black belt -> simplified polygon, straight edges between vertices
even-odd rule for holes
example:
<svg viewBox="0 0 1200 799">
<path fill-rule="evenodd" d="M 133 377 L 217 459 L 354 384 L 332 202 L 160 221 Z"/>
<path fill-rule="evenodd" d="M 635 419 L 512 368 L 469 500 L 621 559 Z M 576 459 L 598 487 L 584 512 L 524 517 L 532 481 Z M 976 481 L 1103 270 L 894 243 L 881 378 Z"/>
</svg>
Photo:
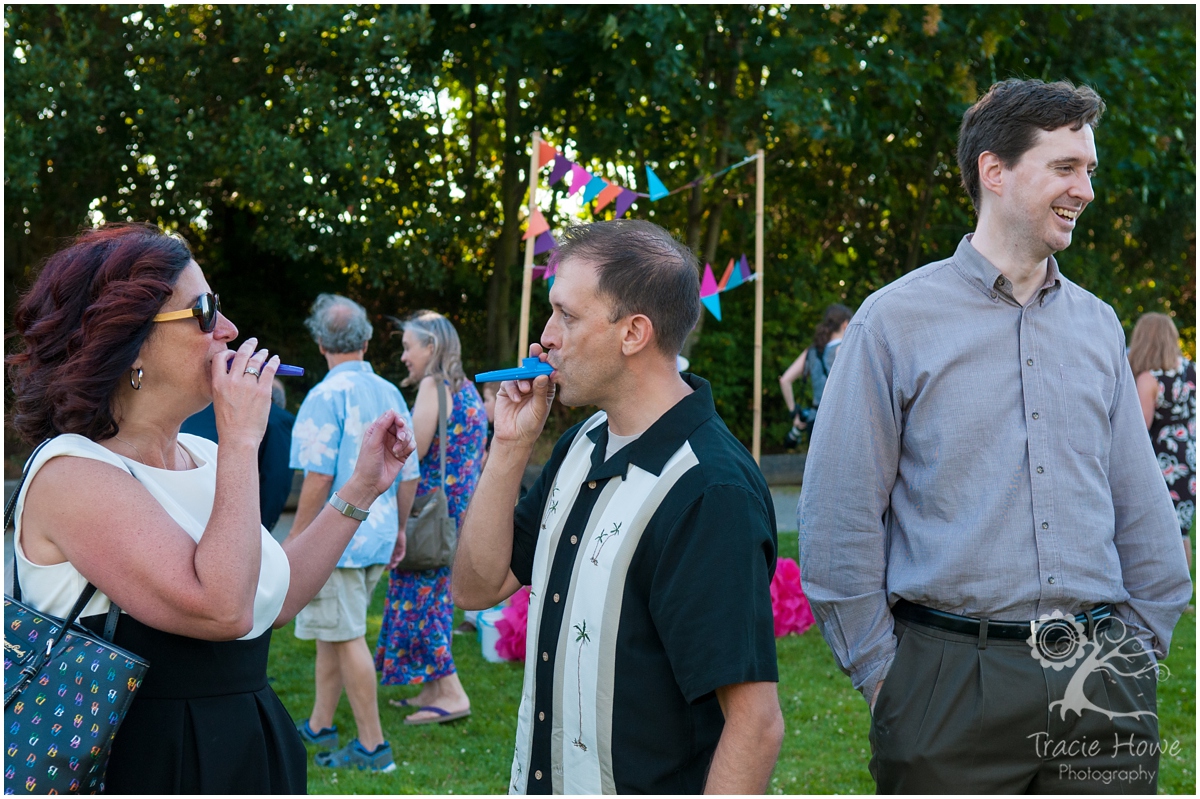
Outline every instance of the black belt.
<svg viewBox="0 0 1200 799">
<path fill-rule="evenodd" d="M 1026 640 L 1036 635 L 1043 626 L 1065 625 L 1069 617 L 1019 622 L 1010 621 L 982 620 L 961 616 L 919 605 L 900 598 L 892 608 L 893 616 L 903 621 L 975 637 L 981 636 L 981 623 L 986 622 L 986 637 L 1015 640 Z M 1075 622 L 1087 626 L 1090 620 L 1094 623 L 1112 616 L 1112 607 L 1109 603 L 1095 606 L 1089 613 L 1079 614 L 1073 617 Z"/>
</svg>

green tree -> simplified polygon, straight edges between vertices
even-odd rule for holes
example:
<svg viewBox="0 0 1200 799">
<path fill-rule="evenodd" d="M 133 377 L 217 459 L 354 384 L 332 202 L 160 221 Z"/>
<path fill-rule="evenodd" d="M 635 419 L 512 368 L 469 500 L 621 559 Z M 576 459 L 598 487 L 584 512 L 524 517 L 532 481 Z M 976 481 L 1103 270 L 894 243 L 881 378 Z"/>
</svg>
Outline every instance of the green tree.
<svg viewBox="0 0 1200 799">
<path fill-rule="evenodd" d="M 773 380 L 808 342 L 823 307 L 835 301 L 853 305 L 908 270 L 950 253 L 975 220 L 958 178 L 954 149 L 960 115 L 992 82 L 1009 77 L 1066 78 L 1096 87 L 1109 105 L 1096 137 L 1101 159 L 1096 200 L 1060 261 L 1066 275 L 1113 304 L 1127 329 L 1148 309 L 1173 313 L 1190 350 L 1195 339 L 1195 9 L 1176 6 L 294 6 L 5 6 L 5 262 L 6 314 L 39 260 L 84 225 L 106 220 L 149 219 L 187 236 L 232 319 L 291 361 L 320 370 L 321 360 L 299 324 L 317 291 L 340 291 L 363 301 L 383 329 L 389 316 L 428 306 L 449 314 L 461 333 L 468 369 L 511 362 L 515 348 L 530 137 L 534 129 L 588 169 L 641 191 L 647 164 L 672 188 L 720 170 L 761 146 L 767 153 L 765 443 L 780 444 L 788 423 Z M 641 199 L 630 214 L 663 224 L 719 269 L 730 257 L 753 252 L 753 170 L 746 167 L 654 203 Z M 705 319 L 687 346 L 694 370 L 711 378 L 718 408 L 740 439 L 750 440 L 753 290 L 724 294 L 724 322 Z M 545 210 L 553 227 L 613 215 L 568 212 L 560 183 Z M 402 375 L 394 339 L 380 337 L 372 356 L 393 378 Z M 539 283 L 530 332 L 535 339 L 550 311 Z"/>
</svg>

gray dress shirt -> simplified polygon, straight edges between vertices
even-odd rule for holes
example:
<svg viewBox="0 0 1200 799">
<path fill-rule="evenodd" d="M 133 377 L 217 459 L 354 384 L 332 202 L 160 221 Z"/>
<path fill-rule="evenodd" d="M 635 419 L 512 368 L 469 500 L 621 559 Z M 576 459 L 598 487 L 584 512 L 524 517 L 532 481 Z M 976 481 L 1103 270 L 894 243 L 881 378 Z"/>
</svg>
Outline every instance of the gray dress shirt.
<svg viewBox="0 0 1200 799">
<path fill-rule="evenodd" d="M 1062 276 L 1051 257 L 1046 282 L 1023 308 L 1012 295 L 1012 283 L 971 246 L 968 234 L 951 258 L 919 268 L 868 297 L 847 330 L 823 398 L 806 463 L 798 520 L 803 582 L 818 622 L 841 667 L 869 700 L 890 667 L 896 649 L 890 605 L 901 598 L 958 615 L 1024 622 L 1058 610 L 1072 614 L 1099 603 L 1110 603 L 1143 644 L 1164 657 L 1174 627 L 1192 595 L 1173 508 L 1147 436 L 1118 318 L 1110 306 Z"/>
</svg>

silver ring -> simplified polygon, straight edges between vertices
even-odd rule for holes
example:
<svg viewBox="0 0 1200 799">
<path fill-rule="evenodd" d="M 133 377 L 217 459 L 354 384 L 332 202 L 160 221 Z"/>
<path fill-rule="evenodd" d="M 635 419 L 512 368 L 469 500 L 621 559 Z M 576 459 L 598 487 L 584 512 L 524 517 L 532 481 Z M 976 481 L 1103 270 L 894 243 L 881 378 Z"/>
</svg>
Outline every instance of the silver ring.
<svg viewBox="0 0 1200 799">
<path fill-rule="evenodd" d="M 244 371 L 244 374 L 253 374 L 257 378 L 261 376 L 261 372 L 256 368 L 252 366 L 248 366 Z"/>
</svg>

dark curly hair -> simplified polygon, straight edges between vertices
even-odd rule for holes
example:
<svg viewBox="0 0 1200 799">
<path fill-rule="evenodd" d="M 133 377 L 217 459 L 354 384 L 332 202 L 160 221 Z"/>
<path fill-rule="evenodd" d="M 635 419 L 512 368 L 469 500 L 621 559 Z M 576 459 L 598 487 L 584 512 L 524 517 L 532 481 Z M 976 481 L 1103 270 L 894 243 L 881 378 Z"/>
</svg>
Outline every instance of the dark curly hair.
<svg viewBox="0 0 1200 799">
<path fill-rule="evenodd" d="M 32 445 L 58 434 L 75 433 L 99 442 L 117 434 L 119 428 L 112 414 L 112 400 L 121 380 L 126 379 L 153 326 L 151 320 L 168 300 L 179 277 L 193 257 L 186 242 L 149 224 L 113 224 L 82 232 L 71 244 L 48 258 L 29 292 L 21 298 L 14 315 L 14 329 L 10 336 L 20 336 L 23 343 L 4 359 L 15 400 L 11 421 L 18 433 Z"/>
</svg>

